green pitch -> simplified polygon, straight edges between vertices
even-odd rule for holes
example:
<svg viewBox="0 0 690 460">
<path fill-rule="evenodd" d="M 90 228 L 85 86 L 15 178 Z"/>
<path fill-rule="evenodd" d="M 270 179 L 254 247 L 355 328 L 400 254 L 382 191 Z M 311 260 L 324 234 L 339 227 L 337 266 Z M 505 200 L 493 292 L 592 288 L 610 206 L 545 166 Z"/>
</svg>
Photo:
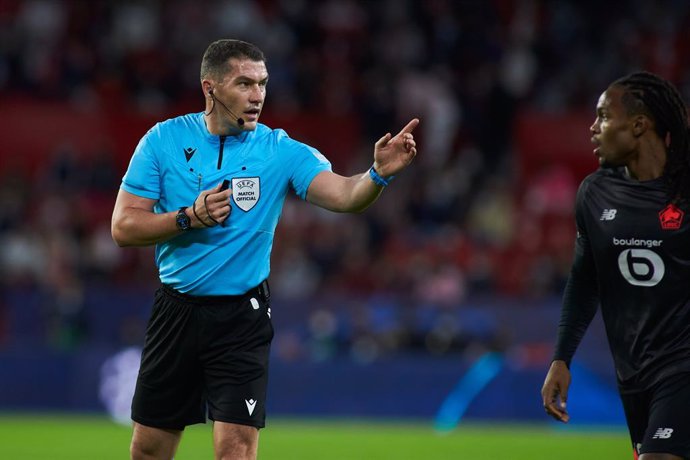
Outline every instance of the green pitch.
<svg viewBox="0 0 690 460">
<path fill-rule="evenodd" d="M 577 428 L 554 429 L 550 426 L 534 427 L 519 425 L 475 424 L 461 425 L 450 433 L 440 434 L 434 431 L 430 424 L 417 423 L 332 420 L 270 419 L 268 427 L 261 432 L 259 460 L 460 460 L 464 459 L 481 460 L 556 460 L 582 459 L 631 460 L 632 454 L 626 434 L 623 430 L 592 429 L 587 431 Z M 17 460 L 120 460 L 129 458 L 128 449 L 131 431 L 129 427 L 118 425 L 103 417 L 42 415 L 0 414 L 0 459 Z M 185 432 L 176 460 L 198 460 L 213 459 L 210 424 L 189 427 Z"/>
</svg>

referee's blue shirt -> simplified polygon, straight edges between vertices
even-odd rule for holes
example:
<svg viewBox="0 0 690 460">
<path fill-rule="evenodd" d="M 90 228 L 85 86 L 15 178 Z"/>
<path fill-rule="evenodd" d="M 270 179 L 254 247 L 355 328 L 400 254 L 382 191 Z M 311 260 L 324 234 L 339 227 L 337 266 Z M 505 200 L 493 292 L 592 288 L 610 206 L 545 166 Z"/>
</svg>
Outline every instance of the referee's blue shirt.
<svg viewBox="0 0 690 460">
<path fill-rule="evenodd" d="M 292 139 L 283 131 L 258 124 L 255 131 L 244 131 L 238 135 L 222 137 L 208 133 L 202 112 L 178 117 L 156 124 L 139 142 L 120 187 L 131 194 L 158 201 L 153 208 L 156 213 L 171 212 L 192 204 L 201 191 L 214 187 L 225 179 L 232 180 L 231 214 L 225 225 L 191 230 L 157 245 L 155 255 L 161 281 L 182 292 L 194 295 L 236 295 L 244 293 L 268 277 L 270 270 L 270 256 L 275 231 L 287 193 L 290 188 L 301 198 L 305 200 L 308 187 L 315 176 L 325 170 L 331 170 L 331 163 L 316 149 Z"/>
</svg>

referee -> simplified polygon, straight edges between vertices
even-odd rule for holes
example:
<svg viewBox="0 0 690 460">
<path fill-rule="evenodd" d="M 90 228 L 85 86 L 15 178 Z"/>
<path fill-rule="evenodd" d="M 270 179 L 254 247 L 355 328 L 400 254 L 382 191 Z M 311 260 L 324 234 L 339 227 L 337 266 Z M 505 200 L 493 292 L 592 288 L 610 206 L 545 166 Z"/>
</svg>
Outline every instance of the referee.
<svg viewBox="0 0 690 460">
<path fill-rule="evenodd" d="M 565 291 L 554 359 L 546 377 L 542 390 L 543 405 L 547 413 L 563 423 L 569 420 L 566 403 L 571 378 L 569 364 L 600 303 L 603 318 L 616 370 L 618 385 L 635 456 L 641 460 L 671 460 L 690 459 L 690 258 L 690 144 L 687 109 L 678 91 L 667 81 L 652 73 L 636 72 L 613 82 L 599 99 L 591 131 L 595 154 L 602 167 L 583 181 L 578 192 L 575 209 L 577 230 L 574 261 Z"/>
<path fill-rule="evenodd" d="M 314 205 L 337 212 L 361 212 L 374 202 L 392 178 L 411 163 L 417 152 L 412 132 L 420 121 L 413 119 L 396 135 L 386 134 L 374 145 L 373 166 L 367 171 L 348 178 L 331 172 L 331 164 L 318 150 L 290 138 L 283 130 L 270 128 L 258 122 L 264 103 L 269 76 L 262 51 L 251 43 L 226 39 L 210 43 L 202 59 L 200 77 L 206 111 L 188 114 L 156 124 L 139 142 L 119 190 L 112 217 L 112 237 L 119 246 L 156 246 L 155 256 L 161 284 L 155 295 L 132 406 L 133 432 L 130 450 L 132 459 L 172 459 L 187 425 L 213 420 L 213 442 L 216 459 L 256 459 L 260 427 L 264 427 L 269 350 L 273 334 L 268 283 L 270 254 L 276 227 L 288 190 Z"/>
</svg>

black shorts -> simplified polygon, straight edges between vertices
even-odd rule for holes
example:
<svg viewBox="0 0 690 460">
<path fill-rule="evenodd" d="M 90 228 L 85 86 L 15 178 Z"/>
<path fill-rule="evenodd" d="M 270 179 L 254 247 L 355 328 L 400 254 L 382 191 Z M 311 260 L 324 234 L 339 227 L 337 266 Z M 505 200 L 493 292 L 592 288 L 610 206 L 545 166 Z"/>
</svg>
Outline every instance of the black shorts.
<svg viewBox="0 0 690 460">
<path fill-rule="evenodd" d="M 212 420 L 253 426 L 260 428 L 265 427 L 265 407 L 270 345 L 274 334 L 270 316 L 268 283 L 264 283 L 241 296 L 219 296 L 201 297 L 182 294 L 165 285 L 156 292 L 154 305 L 147 328 L 141 363 L 132 405 L 132 419 L 139 424 L 153 427 L 182 430 L 187 425 L 205 422 L 207 417 Z"/>
<path fill-rule="evenodd" d="M 621 395 L 624 409 L 633 447 L 638 454 L 649 453 L 666 453 L 690 459 L 690 373 L 681 373 L 668 377 L 655 385 L 650 389 L 645 391 Z"/>
</svg>

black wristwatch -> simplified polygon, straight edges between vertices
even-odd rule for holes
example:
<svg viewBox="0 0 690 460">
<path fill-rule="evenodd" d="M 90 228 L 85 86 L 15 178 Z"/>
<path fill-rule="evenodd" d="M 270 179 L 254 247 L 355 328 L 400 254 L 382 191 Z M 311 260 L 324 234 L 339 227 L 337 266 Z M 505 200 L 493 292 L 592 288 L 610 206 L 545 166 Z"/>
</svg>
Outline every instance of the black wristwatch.
<svg viewBox="0 0 690 460">
<path fill-rule="evenodd" d="M 192 229 L 191 224 L 191 220 L 189 216 L 185 213 L 186 207 L 181 207 L 178 212 L 176 216 L 176 224 L 178 228 L 183 231 L 188 231 Z"/>
</svg>

